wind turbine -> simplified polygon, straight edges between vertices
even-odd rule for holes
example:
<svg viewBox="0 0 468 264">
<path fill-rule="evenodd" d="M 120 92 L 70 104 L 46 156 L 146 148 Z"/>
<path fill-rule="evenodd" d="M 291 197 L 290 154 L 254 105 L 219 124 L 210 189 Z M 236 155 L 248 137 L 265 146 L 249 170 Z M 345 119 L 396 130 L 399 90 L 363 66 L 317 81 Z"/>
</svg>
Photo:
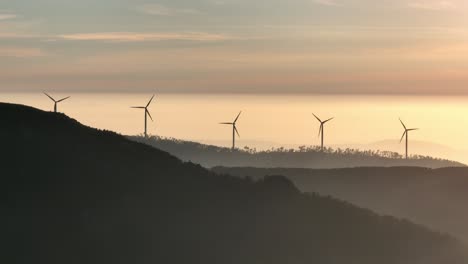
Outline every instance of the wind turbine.
<svg viewBox="0 0 468 264">
<path fill-rule="evenodd" d="M 58 103 L 59 103 L 66 100 L 70 98 L 70 96 L 67 97 L 59 100 L 56 100 L 52 97 L 46 93 L 44 92 L 45 95 L 51 99 L 54 103 L 54 112 L 57 113 L 57 107 Z"/>
<path fill-rule="evenodd" d="M 148 102 L 146 106 L 140 106 L 132 107 L 130 108 L 139 109 L 144 109 L 144 134 L 146 138 L 147 136 L 147 117 L 149 116 L 152 122 L 153 120 L 153 119 L 148 109 L 148 108 L 152 102 L 155 96 L 156 95 L 153 95 L 149 102 Z"/>
<path fill-rule="evenodd" d="M 417 128 L 408 129 L 402 120 L 400 118 L 400 121 L 402 125 L 404 128 L 404 132 L 401 138 L 400 143 L 402 142 L 404 137 L 406 136 L 406 159 L 408 159 L 408 139 L 409 141 L 408 136 L 410 131 L 414 131 L 419 129 Z"/>
<path fill-rule="evenodd" d="M 319 135 L 318 133 L 319 138 L 321 135 L 321 151 L 325 150 L 324 149 L 324 125 L 328 122 L 334 119 L 335 118 L 326 119 L 328 120 L 323 121 L 318 117 L 314 114 L 313 114 L 316 119 L 320 122 Z"/>
<path fill-rule="evenodd" d="M 232 125 L 233 131 L 232 146 L 232 150 L 236 149 L 235 148 L 235 144 L 236 134 L 240 137 L 240 135 L 237 129 L 236 124 L 242 112 L 242 110 L 235 119 L 234 122 L 230 122 L 222 123 L 219 124 L 226 125 Z"/>
</svg>

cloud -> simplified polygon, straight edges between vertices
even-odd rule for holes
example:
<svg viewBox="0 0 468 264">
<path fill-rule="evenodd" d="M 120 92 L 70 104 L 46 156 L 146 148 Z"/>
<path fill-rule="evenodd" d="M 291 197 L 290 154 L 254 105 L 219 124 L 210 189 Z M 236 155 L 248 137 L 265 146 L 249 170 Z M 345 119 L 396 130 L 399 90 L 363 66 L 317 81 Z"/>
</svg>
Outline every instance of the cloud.
<svg viewBox="0 0 468 264">
<path fill-rule="evenodd" d="M 13 19 L 17 17 L 17 15 L 8 13 L 0 13 L 0 20 L 6 20 Z"/>
<path fill-rule="evenodd" d="M 0 47 L 0 57 L 5 57 L 22 58 L 41 57 L 46 55 L 42 50 L 35 48 L 28 48 L 8 47 Z"/>
<path fill-rule="evenodd" d="M 339 6 L 342 5 L 338 3 L 334 0 L 313 0 L 314 3 L 322 5 L 331 6 Z"/>
<path fill-rule="evenodd" d="M 420 0 L 418 1 L 412 1 L 408 3 L 408 6 L 412 8 L 430 10 L 438 11 L 441 10 L 451 10 L 457 8 L 457 6 L 453 1 L 443 0 Z"/>
<path fill-rule="evenodd" d="M 166 16 L 185 15 L 191 15 L 200 14 L 201 12 L 197 10 L 193 9 L 182 9 L 172 8 L 158 4 L 149 4 L 138 7 L 137 8 L 138 11 L 149 15 L 162 16 Z"/>
<path fill-rule="evenodd" d="M 91 33 L 75 34 L 59 35 L 58 38 L 66 40 L 87 41 L 96 41 L 119 42 L 133 42 L 156 41 L 167 41 L 171 40 L 190 41 L 221 41 L 225 40 L 232 39 L 231 37 L 221 34 L 200 33 L 196 32 L 186 33 L 146 33 L 124 32 L 105 32 L 101 33 Z"/>
<path fill-rule="evenodd" d="M 212 0 L 208 1 L 208 2 L 214 5 L 221 6 L 226 4 L 226 1 L 222 0 Z"/>
<path fill-rule="evenodd" d="M 2 32 L 0 29 L 0 39 L 19 39 L 34 38 L 38 38 L 38 36 L 29 34 L 18 33 L 14 32 Z"/>
</svg>

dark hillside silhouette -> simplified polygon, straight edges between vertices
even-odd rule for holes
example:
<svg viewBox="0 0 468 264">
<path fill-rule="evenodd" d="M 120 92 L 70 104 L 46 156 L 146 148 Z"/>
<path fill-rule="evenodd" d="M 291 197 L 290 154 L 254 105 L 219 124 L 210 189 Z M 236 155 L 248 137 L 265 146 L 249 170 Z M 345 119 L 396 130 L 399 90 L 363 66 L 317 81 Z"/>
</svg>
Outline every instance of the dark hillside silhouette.
<svg viewBox="0 0 468 264">
<path fill-rule="evenodd" d="M 347 263 L 354 264 L 462 264 L 468 261 L 464 248 L 454 239 L 408 222 L 378 215 L 343 202 L 313 194 L 303 194 L 286 178 L 279 176 L 268 177 L 257 182 L 214 173 L 192 163 L 185 163 L 166 153 L 146 145 L 131 141 L 119 135 L 86 127 L 62 114 L 50 113 L 19 105 L 0 104 L 0 136 L 3 140 L 1 148 L 1 208 L 2 246 L 1 263 L 78 263 L 141 264 L 145 263 L 280 264 L 316 263 L 327 264 Z"/>
<path fill-rule="evenodd" d="M 249 176 L 257 180 L 262 178 L 266 175 L 284 175 L 294 182 L 302 191 L 311 192 L 317 192 L 323 195 L 330 195 L 377 212 L 404 218 L 423 224 L 437 230 L 448 232 L 468 243 L 468 209 L 467 205 L 468 197 L 468 168 L 453 168 L 431 169 L 412 167 L 395 167 L 393 168 L 362 168 L 322 170 L 306 169 L 270 169 L 248 168 L 213 168 L 218 172 L 241 176 Z"/>
<path fill-rule="evenodd" d="M 297 149 L 290 149 L 280 148 L 263 151 L 259 151 L 247 148 L 234 150 L 192 142 L 168 138 L 153 137 L 149 138 L 139 137 L 128 137 L 138 142 L 144 143 L 168 152 L 177 157 L 185 161 L 191 161 L 208 168 L 219 166 L 232 167 L 291 168 L 340 168 L 355 167 L 378 166 L 386 167 L 395 166 L 414 166 L 434 168 L 449 167 L 458 167 L 466 165 L 457 162 L 424 156 L 412 156 L 407 160 L 401 155 L 395 152 L 377 151 L 362 151 L 354 149 L 338 149 L 324 148 L 323 152 L 320 147 L 308 147 L 304 146 Z"/>
</svg>

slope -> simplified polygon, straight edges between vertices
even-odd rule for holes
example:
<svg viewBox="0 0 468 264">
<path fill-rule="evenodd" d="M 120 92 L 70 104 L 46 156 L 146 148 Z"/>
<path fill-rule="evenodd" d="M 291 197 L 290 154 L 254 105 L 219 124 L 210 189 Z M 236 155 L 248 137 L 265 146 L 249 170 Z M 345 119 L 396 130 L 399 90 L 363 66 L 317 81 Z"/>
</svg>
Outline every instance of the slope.
<svg viewBox="0 0 468 264">
<path fill-rule="evenodd" d="M 396 166 L 415 166 L 432 168 L 451 167 L 464 167 L 465 165 L 458 162 L 424 156 L 412 156 L 411 159 L 406 160 L 399 154 L 394 152 L 378 151 L 363 151 L 355 149 L 327 149 L 323 152 L 317 147 L 307 147 L 303 146 L 298 149 L 288 149 L 280 148 L 263 151 L 257 151 L 253 149 L 235 150 L 186 141 L 156 137 L 147 138 L 141 137 L 129 137 L 130 139 L 153 146 L 153 147 L 164 150 L 185 161 L 191 161 L 200 164 L 205 167 L 209 168 L 217 166 L 236 167 L 252 167 L 273 168 L 277 167 L 290 168 L 314 168 L 318 169 L 335 168 L 361 167 L 368 166 L 381 166 L 385 167 Z"/>
<path fill-rule="evenodd" d="M 130 141 L 119 135 L 86 127 L 61 114 L 48 113 L 24 106 L 0 104 L 1 136 L 3 140 L 1 155 L 2 167 L 2 248 L 7 249 L 0 257 L 2 263 L 219 263 L 271 264 L 320 263 L 398 264 L 468 263 L 464 249 L 456 240 L 408 222 L 381 216 L 336 200 L 311 194 L 302 194 L 284 177 L 275 176 L 256 182 L 216 174 L 192 163 L 184 163 L 166 153 L 145 145 Z"/>
<path fill-rule="evenodd" d="M 306 192 L 317 192 L 323 195 L 329 195 L 378 212 L 408 219 L 425 225 L 437 230 L 448 232 L 468 243 L 468 229 L 466 225 L 468 218 L 468 211 L 465 204 L 468 199 L 468 168 L 451 168 L 431 169 L 414 167 L 370 168 L 356 168 L 323 170 L 278 168 L 274 169 L 246 168 L 223 168 L 213 168 L 217 172 L 240 176 L 250 176 L 256 179 L 260 179 L 267 175 L 284 175 L 294 182 L 297 187 Z"/>
</svg>

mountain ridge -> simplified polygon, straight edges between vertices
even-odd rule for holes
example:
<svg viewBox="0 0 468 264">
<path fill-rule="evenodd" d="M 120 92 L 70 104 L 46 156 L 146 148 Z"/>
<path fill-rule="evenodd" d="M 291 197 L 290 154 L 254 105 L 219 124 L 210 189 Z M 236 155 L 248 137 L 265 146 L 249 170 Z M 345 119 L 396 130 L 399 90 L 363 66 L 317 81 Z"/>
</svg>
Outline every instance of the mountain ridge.
<svg viewBox="0 0 468 264">
<path fill-rule="evenodd" d="M 9 250 L 0 256 L 4 263 L 156 263 L 243 263 L 250 264 L 267 263 L 274 264 L 316 262 L 327 264 L 345 263 L 418 264 L 466 263 L 468 259 L 465 248 L 454 238 L 396 218 L 380 215 L 328 197 L 302 193 L 285 177 L 273 175 L 257 182 L 214 173 L 192 163 L 181 161 L 165 152 L 127 139 L 121 135 L 84 126 L 62 114 L 50 113 L 27 107 L 0 103 L 0 118 L 3 124 L 0 130 L 0 138 L 6 139 L 1 151 L 2 171 L 1 199 L 2 209 L 1 226 L 5 228 L 2 241 Z"/>
<path fill-rule="evenodd" d="M 375 167 L 336 169 L 324 169 L 260 168 L 232 168 L 218 167 L 212 169 L 217 172 L 243 177 L 249 176 L 254 180 L 260 179 L 267 175 L 282 175 L 293 181 L 300 190 L 306 192 L 316 192 L 322 195 L 329 195 L 362 207 L 384 214 L 388 214 L 423 224 L 437 230 L 448 232 L 468 243 L 468 228 L 465 227 L 468 220 L 468 212 L 465 207 L 465 202 L 468 198 L 466 191 L 468 187 L 468 168 L 444 168 L 434 169 L 415 167 L 393 167 L 389 168 Z"/>
<path fill-rule="evenodd" d="M 128 138 L 138 142 L 143 143 L 168 152 L 185 161 L 191 161 L 202 165 L 208 168 L 219 166 L 232 167 L 250 167 L 271 168 L 275 167 L 282 168 L 303 168 L 322 169 L 356 167 L 371 167 L 414 166 L 435 168 L 446 167 L 466 167 L 466 165 L 458 162 L 424 156 L 413 156 L 411 159 L 405 160 L 402 155 L 395 152 L 387 151 L 378 151 L 370 150 L 364 151 L 356 149 L 336 149 L 326 148 L 323 153 L 319 147 L 309 146 L 302 146 L 297 149 L 278 148 L 265 151 L 259 151 L 249 148 L 232 150 L 228 148 L 225 148 L 193 142 L 180 140 L 169 138 L 154 137 L 147 138 L 141 137 L 129 136 Z"/>
</svg>

